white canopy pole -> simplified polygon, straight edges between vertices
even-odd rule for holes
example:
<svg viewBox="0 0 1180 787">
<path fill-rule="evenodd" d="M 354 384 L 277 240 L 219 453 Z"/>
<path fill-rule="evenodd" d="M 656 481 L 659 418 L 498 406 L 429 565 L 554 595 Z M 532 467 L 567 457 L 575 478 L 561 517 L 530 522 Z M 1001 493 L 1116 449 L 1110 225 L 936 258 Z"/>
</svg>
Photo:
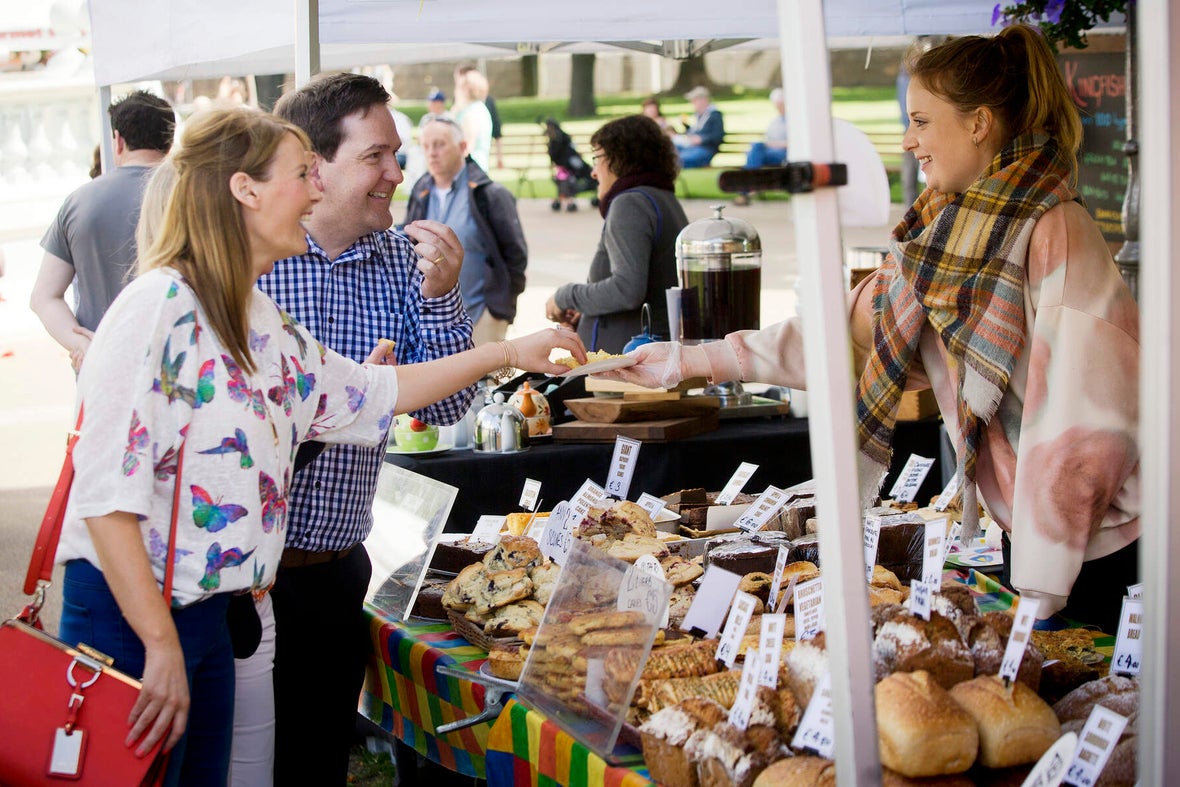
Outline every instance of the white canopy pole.
<svg viewBox="0 0 1180 787">
<path fill-rule="evenodd" d="M 1180 37 L 1180 10 L 1171 2 L 1138 3 L 1137 38 L 1139 90 L 1141 201 L 1140 339 L 1141 343 L 1140 380 L 1142 499 L 1140 554 L 1145 606 L 1143 666 L 1139 728 L 1139 782 L 1147 786 L 1172 783 L 1180 768 L 1180 670 L 1169 668 L 1169 659 L 1180 652 L 1180 586 L 1168 581 L 1169 567 L 1180 566 L 1180 534 L 1176 530 L 1176 518 L 1180 508 L 1180 415 L 1176 407 L 1180 368 L 1180 257 L 1176 227 L 1180 227 L 1180 154 L 1174 145 L 1173 134 L 1180 125 L 1180 52 L 1171 44 Z"/>
<path fill-rule="evenodd" d="M 113 130 L 110 113 L 111 101 L 111 89 L 109 85 L 100 85 L 98 91 L 99 108 L 100 112 L 99 117 L 101 130 L 100 139 L 100 150 L 101 166 L 104 173 L 113 171 L 115 167 L 113 147 Z"/>
<path fill-rule="evenodd" d="M 319 1 L 320 0 L 295 0 L 295 11 L 296 87 L 302 87 L 320 71 Z"/>
<path fill-rule="evenodd" d="M 881 784 L 870 650 L 871 625 L 863 562 L 863 528 L 857 471 L 853 381 L 837 198 L 834 188 L 824 188 L 792 197 L 800 275 L 800 310 L 803 315 L 813 474 L 816 479 L 821 561 L 824 577 L 827 651 L 830 665 L 838 784 L 861 785 Z M 780 36 L 792 159 L 822 163 L 833 162 L 830 73 L 821 0 L 779 0 Z"/>
</svg>

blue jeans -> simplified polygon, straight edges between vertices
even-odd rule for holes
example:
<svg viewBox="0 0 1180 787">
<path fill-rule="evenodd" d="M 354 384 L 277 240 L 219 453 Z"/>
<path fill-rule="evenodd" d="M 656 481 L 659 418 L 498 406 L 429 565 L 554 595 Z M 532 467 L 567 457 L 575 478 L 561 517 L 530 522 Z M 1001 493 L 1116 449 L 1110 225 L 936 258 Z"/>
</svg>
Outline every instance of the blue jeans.
<svg viewBox="0 0 1180 787">
<path fill-rule="evenodd" d="M 716 152 L 707 148 L 699 146 L 677 148 L 680 158 L 682 168 L 686 169 L 697 168 L 708 166 Z"/>
<path fill-rule="evenodd" d="M 785 148 L 773 148 L 762 142 L 753 142 L 748 152 L 745 169 L 756 169 L 766 166 L 781 166 L 786 160 L 787 152 Z"/>
<path fill-rule="evenodd" d="M 165 781 L 165 785 L 226 785 L 232 738 L 235 672 L 226 616 L 229 594 L 221 594 L 172 613 L 184 655 L 189 684 L 191 702 L 186 731 L 172 751 Z M 72 645 L 84 642 L 113 658 L 115 667 L 136 678 L 142 678 L 145 659 L 143 644 L 123 617 L 101 571 L 85 560 L 74 560 L 66 563 L 63 592 L 60 639 Z"/>
</svg>

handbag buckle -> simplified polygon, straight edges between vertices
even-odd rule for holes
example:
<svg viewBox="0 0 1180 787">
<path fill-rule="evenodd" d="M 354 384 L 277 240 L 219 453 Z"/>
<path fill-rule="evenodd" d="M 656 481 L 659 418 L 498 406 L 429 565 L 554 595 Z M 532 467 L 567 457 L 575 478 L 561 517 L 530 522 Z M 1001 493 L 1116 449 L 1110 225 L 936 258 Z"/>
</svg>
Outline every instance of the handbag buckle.
<svg viewBox="0 0 1180 787">
<path fill-rule="evenodd" d="M 83 653 L 79 653 L 71 661 L 66 670 L 66 675 L 69 685 L 80 692 L 94 683 L 102 673 L 103 664 Z M 74 674 L 75 665 L 80 665 L 92 673 L 88 680 L 80 683 Z M 71 698 L 71 707 L 74 702 Z"/>
</svg>

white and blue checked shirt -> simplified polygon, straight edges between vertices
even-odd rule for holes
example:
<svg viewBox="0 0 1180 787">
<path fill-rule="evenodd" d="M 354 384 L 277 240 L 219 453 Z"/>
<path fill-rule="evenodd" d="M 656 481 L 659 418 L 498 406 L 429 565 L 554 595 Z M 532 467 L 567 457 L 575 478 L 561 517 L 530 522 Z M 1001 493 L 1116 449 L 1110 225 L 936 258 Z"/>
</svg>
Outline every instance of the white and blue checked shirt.
<svg viewBox="0 0 1180 787">
<path fill-rule="evenodd" d="M 308 236 L 309 253 L 278 261 L 272 272 L 260 278 L 258 286 L 326 346 L 360 363 L 383 337 L 395 340 L 398 365 L 431 360 L 471 348 L 472 324 L 463 307 L 458 285 L 440 298 L 424 299 L 421 294 L 422 274 L 417 270 L 412 243 L 402 234 L 389 230 L 361 237 L 334 261 Z M 341 550 L 364 540 L 372 528 L 371 508 L 386 446 L 334 445 L 324 450 L 311 464 L 295 475 L 291 488 L 286 546 L 313 551 Z M 452 424 L 464 416 L 476 388 L 471 386 L 414 414 L 421 420 L 436 425 Z"/>
</svg>

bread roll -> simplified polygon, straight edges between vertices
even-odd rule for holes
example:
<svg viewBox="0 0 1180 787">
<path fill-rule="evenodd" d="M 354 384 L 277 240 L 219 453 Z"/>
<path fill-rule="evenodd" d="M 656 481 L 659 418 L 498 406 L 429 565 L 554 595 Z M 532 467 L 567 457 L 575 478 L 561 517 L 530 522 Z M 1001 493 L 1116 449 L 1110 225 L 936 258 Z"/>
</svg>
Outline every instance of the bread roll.
<svg viewBox="0 0 1180 787">
<path fill-rule="evenodd" d="M 836 787 L 836 770 L 834 761 L 814 756 L 797 756 L 783 759 L 773 763 L 761 772 L 754 782 L 754 787 Z"/>
<path fill-rule="evenodd" d="M 980 764 L 990 768 L 1004 768 L 1034 762 L 1061 736 L 1061 728 L 1053 709 L 1023 683 L 1015 682 L 1009 687 L 996 675 L 984 675 L 959 684 L 951 689 L 951 695 L 967 712 L 978 726 L 980 745 Z"/>
<path fill-rule="evenodd" d="M 970 767 L 976 758 L 979 746 L 979 735 L 976 725 L 952 699 L 950 694 L 925 671 L 911 673 L 894 673 L 877 684 L 875 694 L 880 759 L 883 765 L 907 777 L 926 777 L 962 773 Z"/>
</svg>

